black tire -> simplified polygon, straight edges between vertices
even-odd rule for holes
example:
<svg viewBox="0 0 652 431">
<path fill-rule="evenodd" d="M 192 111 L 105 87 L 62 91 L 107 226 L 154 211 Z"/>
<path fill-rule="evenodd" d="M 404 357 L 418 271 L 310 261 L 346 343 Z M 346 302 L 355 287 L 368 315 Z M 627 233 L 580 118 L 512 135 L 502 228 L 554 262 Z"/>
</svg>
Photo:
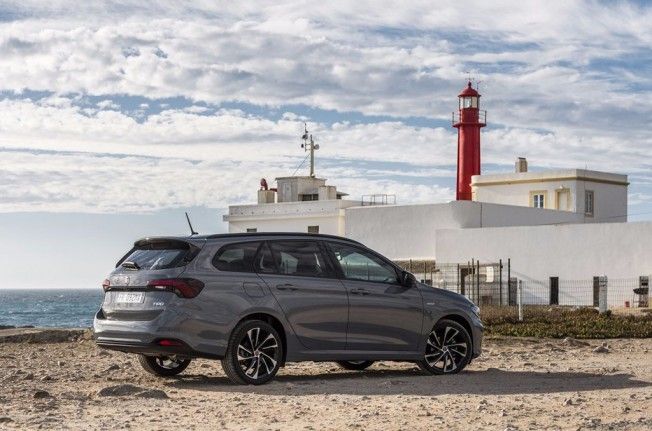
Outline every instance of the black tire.
<svg viewBox="0 0 652 431">
<path fill-rule="evenodd" d="M 362 361 L 337 361 L 337 364 L 342 368 L 348 370 L 354 370 L 361 371 L 366 369 L 372 365 L 376 361 L 367 360 Z"/>
<path fill-rule="evenodd" d="M 162 357 L 153 356 L 139 355 L 139 364 L 148 372 L 158 376 L 169 377 L 177 375 L 184 371 L 190 363 L 192 359 L 180 359 L 173 357 L 160 356 Z"/>
<path fill-rule="evenodd" d="M 428 335 L 423 359 L 417 362 L 418 366 L 425 372 L 438 375 L 447 374 L 456 374 L 463 370 L 472 358 L 472 340 L 466 329 L 460 324 L 452 320 L 442 319 L 435 325 L 433 329 Z"/>
<path fill-rule="evenodd" d="M 280 335 L 269 323 L 259 320 L 249 320 L 241 323 L 234 329 L 229 341 L 225 357 L 221 361 L 224 372 L 233 383 L 258 385 L 266 383 L 276 375 L 283 357 L 283 347 Z"/>
</svg>

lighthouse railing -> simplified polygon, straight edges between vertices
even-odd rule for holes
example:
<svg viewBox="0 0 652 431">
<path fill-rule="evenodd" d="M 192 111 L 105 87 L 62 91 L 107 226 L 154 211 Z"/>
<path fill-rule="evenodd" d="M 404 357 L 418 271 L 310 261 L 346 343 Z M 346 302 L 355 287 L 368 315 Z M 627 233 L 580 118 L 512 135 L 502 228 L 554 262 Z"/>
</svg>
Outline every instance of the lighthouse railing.
<svg viewBox="0 0 652 431">
<path fill-rule="evenodd" d="M 452 125 L 458 124 L 462 122 L 461 117 L 461 111 L 457 110 L 459 111 L 453 111 L 452 114 Z M 478 119 L 477 123 L 481 124 L 486 125 L 486 110 L 479 110 L 478 113 Z"/>
</svg>

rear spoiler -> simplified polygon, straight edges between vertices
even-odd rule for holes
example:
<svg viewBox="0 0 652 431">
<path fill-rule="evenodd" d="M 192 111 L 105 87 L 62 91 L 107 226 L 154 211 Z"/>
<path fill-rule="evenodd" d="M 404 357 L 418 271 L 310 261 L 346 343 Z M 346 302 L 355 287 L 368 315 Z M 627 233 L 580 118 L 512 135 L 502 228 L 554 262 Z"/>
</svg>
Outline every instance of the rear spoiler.
<svg viewBox="0 0 652 431">
<path fill-rule="evenodd" d="M 133 246 L 115 265 L 116 268 L 120 266 L 134 250 L 141 249 L 174 249 L 189 250 L 188 254 L 184 259 L 189 262 L 198 254 L 202 247 L 197 245 L 192 242 L 177 238 L 153 237 L 147 237 L 135 241 Z"/>
</svg>

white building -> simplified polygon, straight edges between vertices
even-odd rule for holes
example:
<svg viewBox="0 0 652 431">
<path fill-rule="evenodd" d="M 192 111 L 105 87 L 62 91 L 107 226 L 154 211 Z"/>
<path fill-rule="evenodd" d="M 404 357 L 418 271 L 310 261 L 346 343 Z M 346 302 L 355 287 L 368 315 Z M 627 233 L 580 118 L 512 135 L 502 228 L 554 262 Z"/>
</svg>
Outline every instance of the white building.
<svg viewBox="0 0 652 431">
<path fill-rule="evenodd" d="M 295 232 L 325 233 L 343 236 L 345 232 L 345 208 L 360 205 L 358 201 L 342 200 L 346 193 L 338 192 L 335 186 L 326 186 L 326 180 L 309 176 L 277 177 L 277 188 L 267 189 L 266 184 L 258 192 L 258 203 L 250 205 L 240 205 L 230 206 L 228 214 L 223 216 L 223 220 L 228 222 L 229 232 L 272 232 L 276 231 Z"/>
<path fill-rule="evenodd" d="M 593 222 L 612 222 L 627 221 L 627 188 L 629 184 L 625 175 L 579 169 L 553 170 L 538 172 L 527 172 L 527 163 L 524 158 L 518 160 L 516 174 L 478 175 L 472 177 L 473 200 L 483 202 L 551 209 L 582 214 Z"/>
</svg>

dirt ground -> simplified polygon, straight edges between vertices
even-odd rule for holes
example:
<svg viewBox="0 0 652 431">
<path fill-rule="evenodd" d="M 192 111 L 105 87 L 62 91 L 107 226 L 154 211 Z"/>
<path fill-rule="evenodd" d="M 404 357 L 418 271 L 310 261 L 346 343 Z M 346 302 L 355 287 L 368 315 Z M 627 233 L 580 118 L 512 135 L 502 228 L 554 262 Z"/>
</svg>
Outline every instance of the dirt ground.
<svg viewBox="0 0 652 431">
<path fill-rule="evenodd" d="M 634 340 L 608 340 L 608 353 L 593 352 L 602 341 L 578 342 L 500 338 L 486 339 L 484 355 L 458 376 L 424 376 L 411 364 L 380 362 L 364 372 L 343 371 L 332 363 L 310 363 L 290 364 L 268 385 L 256 387 L 233 385 L 227 381 L 217 361 L 197 360 L 178 378 L 160 379 L 143 372 L 133 355 L 99 350 L 90 340 L 60 343 L 0 343 L 0 429 L 205 429 L 340 430 L 447 429 L 536 430 L 547 429 L 652 430 L 652 339 Z"/>
</svg>

